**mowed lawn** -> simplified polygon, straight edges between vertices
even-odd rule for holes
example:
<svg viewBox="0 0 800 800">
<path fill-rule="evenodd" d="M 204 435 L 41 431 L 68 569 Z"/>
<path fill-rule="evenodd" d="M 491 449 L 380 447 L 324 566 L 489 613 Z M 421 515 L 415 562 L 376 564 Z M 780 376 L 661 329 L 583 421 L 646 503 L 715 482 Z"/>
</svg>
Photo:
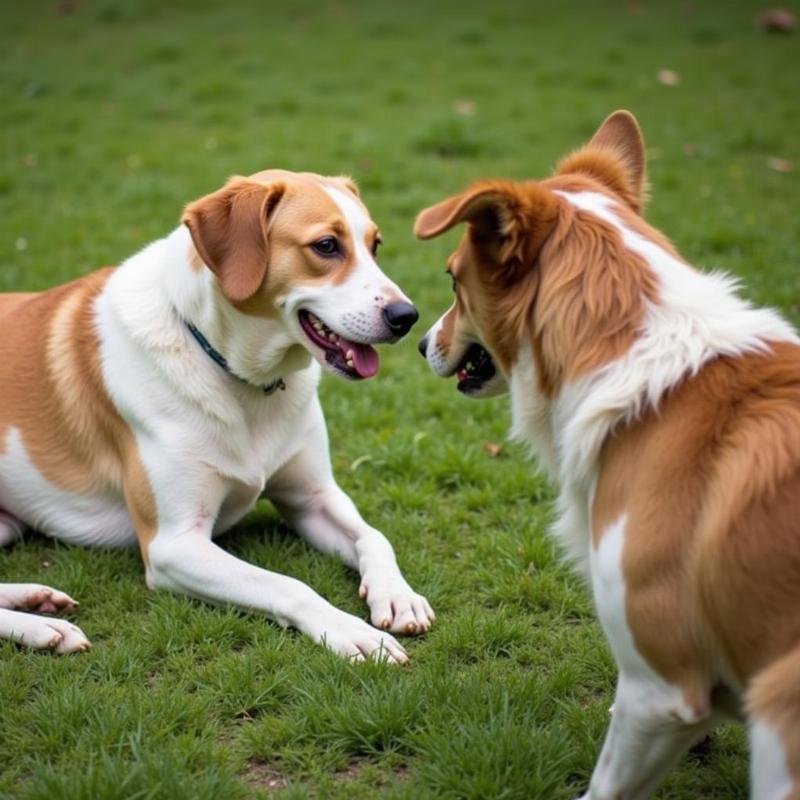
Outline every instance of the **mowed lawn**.
<svg viewBox="0 0 800 800">
<path fill-rule="evenodd" d="M 653 198 L 648 215 L 694 264 L 740 274 L 750 296 L 800 321 L 800 48 L 797 34 L 767 34 L 754 24 L 761 2 L 363 2 L 32 1 L 3 3 L 0 12 L 0 289 L 42 289 L 120 260 L 175 226 L 184 203 L 219 186 L 227 176 L 275 166 L 354 176 L 383 233 L 382 265 L 418 303 L 422 321 L 407 341 L 383 352 L 379 378 L 356 386 L 325 376 L 322 391 L 338 478 L 369 521 L 389 534 L 410 582 L 430 598 L 439 618 L 428 637 L 406 641 L 413 660 L 406 669 L 347 663 L 256 615 L 146 590 L 138 553 L 67 548 L 34 534 L 0 556 L 0 581 L 41 581 L 67 590 L 83 603 L 74 618 L 95 644 L 89 654 L 58 658 L 0 643 L 0 797 L 78 800 L 215 798 L 573 798 L 585 788 L 607 724 L 616 671 L 582 584 L 564 567 L 546 534 L 554 492 L 517 447 L 506 443 L 507 401 L 469 402 L 429 371 L 416 352 L 417 339 L 451 300 L 450 282 L 442 271 L 457 234 L 423 245 L 410 232 L 416 212 L 481 176 L 544 177 L 559 157 L 585 140 L 609 111 L 624 106 L 638 114 L 648 142 Z M 243 558 L 305 580 L 336 605 L 366 617 L 355 574 L 299 542 L 265 501 L 222 544 Z M 731 725 L 682 762 L 657 795 L 661 798 L 746 798 L 747 754 L 744 732 Z"/>
</svg>

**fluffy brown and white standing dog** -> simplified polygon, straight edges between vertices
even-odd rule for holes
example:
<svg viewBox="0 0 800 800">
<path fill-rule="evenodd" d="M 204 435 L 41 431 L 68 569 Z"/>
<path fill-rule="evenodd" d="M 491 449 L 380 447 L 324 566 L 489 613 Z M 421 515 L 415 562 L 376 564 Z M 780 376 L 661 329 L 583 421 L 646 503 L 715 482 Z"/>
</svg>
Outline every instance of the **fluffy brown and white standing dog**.
<svg viewBox="0 0 800 800">
<path fill-rule="evenodd" d="M 641 219 L 645 181 L 645 154 L 639 127 L 628 111 L 611 114 L 586 147 L 563 160 L 554 177 L 538 182 L 484 181 L 419 214 L 416 235 L 428 240 L 463 222 L 468 228 L 449 263 L 456 301 L 419 344 L 430 365 L 440 376 L 458 375 L 460 391 L 475 398 L 510 391 L 514 435 L 531 444 L 560 487 L 560 514 L 554 531 L 585 575 L 620 671 L 612 722 L 586 797 L 592 800 L 631 800 L 648 796 L 671 765 L 726 713 L 740 709 L 747 717 L 752 748 L 752 796 L 761 800 L 800 799 L 800 343 L 794 330 L 774 311 L 754 308 L 736 295 L 736 281 L 720 273 L 701 273 L 686 263 L 666 238 Z"/>
<path fill-rule="evenodd" d="M 70 543 L 109 546 L 139 543 L 145 564 L 147 584 L 260 611 L 284 625 L 294 626 L 338 653 L 360 659 L 377 653 L 399 663 L 408 659 L 402 647 L 386 632 L 425 632 L 434 618 L 429 604 L 404 581 L 387 538 L 366 523 L 332 476 L 325 422 L 317 394 L 322 365 L 351 380 L 372 377 L 379 367 L 374 343 L 397 341 L 417 320 L 417 311 L 375 262 L 380 233 L 350 180 L 272 170 L 230 180 L 222 189 L 187 206 L 180 227 L 114 269 L 103 270 L 44 293 L 0 295 L 0 544 L 12 542 L 27 525 Z M 361 574 L 360 594 L 368 602 L 374 627 L 330 604 L 303 583 L 241 561 L 214 544 L 213 538 L 240 520 L 263 494 L 271 499 L 298 533 L 317 548 L 337 555 Z M 86 636 L 69 622 L 28 613 L 72 609 L 74 601 L 62 592 L 31 584 L 0 585 L 0 636 L 34 647 L 66 652 L 88 647 Z"/>
</svg>

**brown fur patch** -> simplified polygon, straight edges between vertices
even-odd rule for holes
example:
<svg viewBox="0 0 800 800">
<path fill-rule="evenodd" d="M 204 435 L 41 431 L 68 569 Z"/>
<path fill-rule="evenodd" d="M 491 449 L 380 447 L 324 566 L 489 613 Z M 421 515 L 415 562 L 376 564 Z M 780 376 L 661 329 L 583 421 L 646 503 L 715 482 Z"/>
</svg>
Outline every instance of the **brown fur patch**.
<svg viewBox="0 0 800 800">
<path fill-rule="evenodd" d="M 467 222 L 469 227 L 456 251 L 450 259 L 450 269 L 457 284 L 457 301 L 451 313 L 458 347 L 475 335 L 488 347 L 503 372 L 508 375 L 516 357 L 521 331 L 525 329 L 526 308 L 520 313 L 515 306 L 500 310 L 510 296 L 520 299 L 522 306 L 530 293 L 524 287 L 537 284 L 536 271 L 539 250 L 555 223 L 559 206 L 557 197 L 534 182 L 481 181 L 462 193 L 421 212 L 414 229 L 420 238 L 430 238 L 441 234 L 460 222 Z M 504 314 L 502 326 L 497 324 L 498 317 Z"/>
<path fill-rule="evenodd" d="M 0 295 L 0 380 L 4 387 L 0 409 L 0 434 L 3 447 L 10 427 L 20 431 L 27 453 L 43 476 L 59 489 L 78 494 L 118 492 L 137 498 L 130 510 L 144 551 L 155 532 L 156 516 L 155 501 L 131 431 L 119 415 L 104 386 L 92 305 L 112 272 L 108 268 L 46 292 L 22 295 Z"/>
<path fill-rule="evenodd" d="M 659 407 L 634 424 L 615 432 L 602 450 L 592 516 L 595 543 L 611 523 L 626 513 L 627 520 L 623 568 L 626 580 L 628 621 L 638 650 L 664 679 L 696 695 L 730 670 L 743 685 L 768 664 L 800 643 L 800 615 L 785 613 L 788 608 L 800 608 L 800 347 L 778 342 L 773 356 L 756 355 L 717 359 L 666 396 Z"/>
<path fill-rule="evenodd" d="M 555 394 L 565 382 L 575 380 L 620 357 L 630 348 L 643 323 L 645 301 L 655 302 L 658 294 L 656 277 L 642 258 L 626 248 L 617 229 L 593 215 L 576 209 L 563 202 L 557 225 L 542 249 L 539 260 L 539 277 L 535 302 L 529 315 L 530 325 L 529 331 L 536 357 L 541 391 L 548 396 Z M 514 308 L 508 314 L 530 303 L 532 299 L 515 298 Z"/>
<path fill-rule="evenodd" d="M 267 227 L 270 210 L 280 199 L 286 187 L 279 181 L 270 186 L 235 176 L 221 189 L 187 205 L 181 220 L 189 229 L 194 245 L 204 262 L 216 275 L 225 296 L 232 302 L 244 302 L 254 295 L 263 282 L 269 260 Z"/>
</svg>

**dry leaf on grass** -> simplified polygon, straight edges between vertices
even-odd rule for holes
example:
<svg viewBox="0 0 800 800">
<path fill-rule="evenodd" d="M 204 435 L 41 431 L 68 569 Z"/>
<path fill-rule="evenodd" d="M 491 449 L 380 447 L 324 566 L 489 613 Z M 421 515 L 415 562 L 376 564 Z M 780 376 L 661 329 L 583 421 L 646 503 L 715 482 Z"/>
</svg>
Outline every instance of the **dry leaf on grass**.
<svg viewBox="0 0 800 800">
<path fill-rule="evenodd" d="M 453 109 L 455 113 L 461 116 L 473 116 L 476 112 L 476 101 L 460 99 L 462 100 L 456 100 L 453 105 Z"/>
<path fill-rule="evenodd" d="M 758 17 L 758 25 L 764 30 L 770 32 L 792 32 L 796 26 L 796 18 L 793 12 L 788 9 L 782 8 L 773 8 L 765 11 Z"/>
<path fill-rule="evenodd" d="M 660 69 L 657 74 L 658 81 L 663 85 L 673 87 L 679 85 L 681 79 L 679 73 L 669 69 Z"/>
<path fill-rule="evenodd" d="M 768 167 L 774 171 L 784 173 L 792 172 L 794 168 L 793 162 L 786 159 L 775 157 L 770 157 L 767 161 Z"/>
</svg>

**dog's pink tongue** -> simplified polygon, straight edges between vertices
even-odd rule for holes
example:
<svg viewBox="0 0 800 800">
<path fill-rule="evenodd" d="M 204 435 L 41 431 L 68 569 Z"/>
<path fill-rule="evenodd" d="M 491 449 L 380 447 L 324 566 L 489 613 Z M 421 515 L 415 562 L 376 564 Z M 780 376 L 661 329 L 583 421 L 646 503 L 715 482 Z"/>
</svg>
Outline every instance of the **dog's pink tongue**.
<svg viewBox="0 0 800 800">
<path fill-rule="evenodd" d="M 348 347 L 353 351 L 353 364 L 356 371 L 361 378 L 369 378 L 373 376 L 378 372 L 379 366 L 379 356 L 376 350 L 372 346 L 353 342 L 349 342 Z"/>
</svg>

